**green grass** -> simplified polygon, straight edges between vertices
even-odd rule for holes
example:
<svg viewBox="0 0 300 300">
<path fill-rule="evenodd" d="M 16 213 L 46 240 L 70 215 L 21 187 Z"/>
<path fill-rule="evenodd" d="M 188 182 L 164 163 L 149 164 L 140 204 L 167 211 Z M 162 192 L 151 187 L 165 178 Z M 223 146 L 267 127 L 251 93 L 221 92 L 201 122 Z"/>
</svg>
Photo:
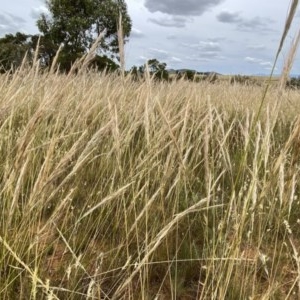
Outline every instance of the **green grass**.
<svg viewBox="0 0 300 300">
<path fill-rule="evenodd" d="M 236 85 L 180 82 L 175 83 L 133 82 L 128 78 L 87 73 L 72 76 L 39 74 L 32 70 L 25 69 L 11 77 L 2 74 L 0 101 L 0 210 L 1 214 L 0 239 L 0 299 L 183 299 L 298 299 L 300 291 L 300 263 L 295 251 L 299 246 L 299 144 L 300 134 L 298 93 L 294 90 L 280 93 L 272 87 L 266 97 L 258 122 L 254 124 L 263 91 L 261 87 Z"/>
</svg>

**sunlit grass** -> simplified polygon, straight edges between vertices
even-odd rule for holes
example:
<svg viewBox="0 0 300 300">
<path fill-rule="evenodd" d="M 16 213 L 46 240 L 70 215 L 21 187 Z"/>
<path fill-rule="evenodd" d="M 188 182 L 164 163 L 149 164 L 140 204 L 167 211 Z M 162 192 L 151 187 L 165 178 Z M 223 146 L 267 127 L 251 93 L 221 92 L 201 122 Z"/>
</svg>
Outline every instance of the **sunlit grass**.
<svg viewBox="0 0 300 300">
<path fill-rule="evenodd" d="M 294 43 L 281 78 L 279 89 L 270 82 L 261 86 L 240 84 L 174 81 L 170 83 L 157 83 L 147 76 L 145 81 L 135 82 L 128 76 L 108 75 L 84 71 L 93 52 L 75 64 L 69 75 L 55 74 L 55 63 L 48 74 L 39 71 L 37 60 L 31 69 L 24 65 L 14 74 L 1 75 L 0 80 L 0 245 L 0 299 L 300 299 L 300 263 L 298 249 L 300 244 L 299 155 L 300 137 L 299 92 L 284 89 L 299 40 Z M 292 2 L 275 61 L 278 57 L 296 11 L 298 0 Z"/>
<path fill-rule="evenodd" d="M 286 91 L 279 94 L 276 88 L 269 89 L 258 122 L 254 124 L 262 93 L 262 87 L 238 85 L 179 82 L 168 83 L 134 82 L 128 77 L 121 81 L 120 77 L 86 73 L 69 76 L 50 74 L 39 74 L 33 69 L 24 69 L 13 76 L 2 75 L 0 106 L 0 189 L 1 193 L 0 262 L 1 267 L 0 286 L 1 299 L 40 299 L 44 298 L 75 299 L 155 299 L 244 299 L 297 298 L 299 294 L 299 263 L 296 253 L 299 242 L 299 153 L 299 95 L 297 91 Z"/>
</svg>

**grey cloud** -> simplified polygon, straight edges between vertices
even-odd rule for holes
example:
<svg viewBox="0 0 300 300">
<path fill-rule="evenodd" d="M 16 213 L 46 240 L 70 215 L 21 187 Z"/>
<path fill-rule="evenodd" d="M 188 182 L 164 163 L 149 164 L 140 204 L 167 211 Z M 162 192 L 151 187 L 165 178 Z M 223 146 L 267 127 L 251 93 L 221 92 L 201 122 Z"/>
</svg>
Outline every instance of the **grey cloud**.
<svg viewBox="0 0 300 300">
<path fill-rule="evenodd" d="M 146 56 L 142 55 L 143 56 L 139 56 L 139 62 L 145 63 L 147 60 L 152 59 L 154 58 L 160 60 L 158 61 L 163 61 L 167 60 L 170 56 L 168 52 L 164 50 L 155 48 L 150 48 Z"/>
<path fill-rule="evenodd" d="M 167 51 L 160 49 L 154 48 L 150 48 L 149 51 L 151 55 L 152 55 L 159 60 L 161 60 L 168 59 L 170 55 L 169 54 Z"/>
<path fill-rule="evenodd" d="M 8 13 L 6 14 L 1 13 L 3 14 L 0 14 L 0 35 L 2 35 L 10 33 L 14 33 L 18 31 L 21 31 L 23 26 L 26 22 L 23 18 Z"/>
<path fill-rule="evenodd" d="M 9 32 L 9 27 L 6 25 L 0 24 L 0 37 L 3 37 L 1 36 Z"/>
<path fill-rule="evenodd" d="M 211 51 L 206 51 L 208 52 L 204 52 L 200 53 L 200 54 L 202 58 L 211 59 L 224 59 L 224 57 L 219 54 L 219 53 Z"/>
<path fill-rule="evenodd" d="M 187 22 L 191 21 L 191 17 L 196 16 L 200 16 L 206 11 L 215 6 L 216 6 L 226 0 L 184 0 L 186 1 L 178 0 L 146 0 L 145 7 L 152 13 L 156 12 L 160 12 L 166 15 L 159 18 L 149 18 L 148 20 L 153 23 L 160 26 L 167 27 L 172 27 L 181 28 L 185 27 Z"/>
<path fill-rule="evenodd" d="M 222 50 L 222 49 L 219 43 L 210 40 L 208 41 L 201 41 L 197 43 L 184 43 L 180 44 L 184 47 L 189 48 L 194 52 L 197 51 L 197 54 L 194 54 L 188 58 L 186 59 L 193 61 L 193 60 L 198 61 L 207 61 L 219 59 L 223 59 L 225 58 L 219 54 Z M 188 59 L 191 58 L 193 59 Z"/>
<path fill-rule="evenodd" d="M 174 56 L 170 56 L 165 60 L 163 61 L 167 64 L 167 68 L 172 68 L 176 66 L 177 67 L 183 63 L 182 59 L 179 58 Z"/>
<path fill-rule="evenodd" d="M 144 36 L 144 34 L 139 30 L 133 27 L 131 31 L 130 37 L 131 36 L 133 38 L 143 38 Z"/>
<path fill-rule="evenodd" d="M 204 51 L 209 51 L 213 52 L 211 51 L 217 52 L 221 51 L 221 48 L 219 43 L 217 42 L 205 42 L 201 41 L 199 45 L 201 50 Z"/>
<path fill-rule="evenodd" d="M 19 24 L 25 24 L 26 22 L 23 18 L 16 15 L 10 14 L 12 13 L 7 13 L 7 14 L 9 17 L 11 19 L 15 22 Z"/>
<path fill-rule="evenodd" d="M 156 12 L 160 12 L 172 15 L 185 16 L 199 16 L 209 9 L 222 3 L 225 0 L 183 0 L 185 1 L 179 0 L 145 0 L 145 7 L 152 13 Z"/>
<path fill-rule="evenodd" d="M 173 34 L 169 35 L 165 38 L 169 40 L 173 40 L 177 39 L 177 36 Z"/>
<path fill-rule="evenodd" d="M 146 57 L 144 56 L 140 56 L 138 59 L 139 62 L 143 64 L 148 60 L 154 58 L 161 62 L 163 62 L 167 64 L 168 66 L 169 67 L 182 64 L 182 59 L 162 49 L 154 48 L 150 48 Z"/>
<path fill-rule="evenodd" d="M 26 23 L 26 22 L 23 18 L 10 14 L 0 14 L 0 24 L 2 25 L 13 26 L 15 24 L 22 23 Z"/>
<path fill-rule="evenodd" d="M 172 27 L 181 28 L 185 27 L 186 23 L 187 23 L 188 19 L 181 17 L 176 16 L 172 16 L 172 17 L 167 16 L 157 19 L 153 18 L 149 18 L 148 20 L 153 23 L 160 26 L 167 27 Z"/>
<path fill-rule="evenodd" d="M 266 46 L 262 44 L 258 44 L 256 45 L 249 45 L 248 44 L 247 49 L 254 50 L 262 50 L 266 49 Z"/>
<path fill-rule="evenodd" d="M 170 60 L 171 60 L 172 63 L 182 63 L 182 59 L 181 59 L 177 57 L 172 56 Z"/>
<path fill-rule="evenodd" d="M 211 60 L 203 57 L 199 57 L 195 55 L 191 55 L 193 56 L 186 56 L 185 59 L 189 61 L 198 62 L 208 62 Z"/>
<path fill-rule="evenodd" d="M 247 56 L 249 57 L 245 57 L 245 59 L 243 59 L 249 63 L 253 64 L 257 64 L 264 68 L 266 70 L 268 70 L 273 67 L 273 63 L 269 61 L 267 61 L 263 59 L 251 57 Z"/>
<path fill-rule="evenodd" d="M 148 58 L 144 56 L 139 56 L 137 60 L 139 64 L 145 64 L 146 62 L 149 58 Z"/>
<path fill-rule="evenodd" d="M 38 19 L 41 15 L 42 14 L 48 14 L 49 12 L 47 8 L 43 5 L 42 5 L 38 7 L 34 7 L 31 9 L 30 16 L 34 19 Z"/>
<path fill-rule="evenodd" d="M 222 41 L 227 41 L 227 38 L 223 37 L 217 37 L 213 38 L 209 38 L 208 40 L 212 42 L 217 42 L 218 43 Z"/>
<path fill-rule="evenodd" d="M 263 18 L 258 16 L 248 19 L 241 17 L 240 12 L 232 12 L 224 11 L 217 15 L 217 19 L 219 22 L 231 24 L 236 24 L 237 28 L 237 30 L 244 31 L 252 31 L 269 32 L 274 30 L 270 27 L 270 24 L 274 23 L 274 21 L 268 18 Z"/>
<path fill-rule="evenodd" d="M 196 61 L 207 62 L 211 61 L 209 59 L 205 58 L 190 56 L 186 56 L 185 59 L 191 61 Z"/>
<path fill-rule="evenodd" d="M 224 11 L 217 15 L 218 22 L 219 21 L 223 23 L 239 23 L 243 21 L 241 17 L 240 18 L 240 13 L 238 12 L 233 13 L 233 12 Z"/>
<path fill-rule="evenodd" d="M 238 24 L 238 29 L 246 31 L 254 31 L 252 30 L 263 32 L 267 32 L 274 31 L 270 26 L 271 23 L 274 23 L 274 21 L 270 19 L 258 17 L 254 17 L 254 18 L 248 20 L 244 20 Z"/>
</svg>

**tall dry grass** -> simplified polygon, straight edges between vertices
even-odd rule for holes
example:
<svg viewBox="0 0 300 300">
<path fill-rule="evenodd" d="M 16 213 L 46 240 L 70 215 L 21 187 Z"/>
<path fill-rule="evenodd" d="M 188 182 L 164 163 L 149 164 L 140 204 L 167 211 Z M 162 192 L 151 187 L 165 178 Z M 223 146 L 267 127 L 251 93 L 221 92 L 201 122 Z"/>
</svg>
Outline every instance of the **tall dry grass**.
<svg viewBox="0 0 300 300">
<path fill-rule="evenodd" d="M 167 83 L 135 82 L 126 76 L 121 86 L 119 76 L 85 72 L 68 76 L 51 73 L 38 73 L 33 69 L 20 69 L 15 75 L 1 75 L 0 122 L 0 193 L 1 197 L 0 258 L 0 299 L 246 299 L 297 298 L 299 294 L 299 263 L 297 253 L 299 226 L 299 104 L 297 91 L 286 91 L 280 100 L 276 88 L 270 89 L 258 121 L 254 124 L 260 103 L 262 87 L 180 82 Z M 273 104 L 282 99 L 281 108 Z M 241 170 L 241 161 L 245 156 L 246 162 Z"/>
<path fill-rule="evenodd" d="M 84 68 L 90 55 L 79 62 L 80 72 L 72 72 L 68 75 L 57 74 L 54 64 L 49 73 L 40 72 L 37 61 L 30 70 L 24 65 L 14 74 L 0 75 L 0 221 L 0 299 L 300 299 L 300 263 L 298 251 L 300 243 L 299 156 L 300 126 L 298 92 L 270 86 L 265 87 L 185 82 L 154 83 L 148 75 L 144 82 L 133 82 L 130 77 L 92 73 Z M 293 0 L 277 55 L 281 49 L 293 18 L 298 2 Z"/>
</svg>

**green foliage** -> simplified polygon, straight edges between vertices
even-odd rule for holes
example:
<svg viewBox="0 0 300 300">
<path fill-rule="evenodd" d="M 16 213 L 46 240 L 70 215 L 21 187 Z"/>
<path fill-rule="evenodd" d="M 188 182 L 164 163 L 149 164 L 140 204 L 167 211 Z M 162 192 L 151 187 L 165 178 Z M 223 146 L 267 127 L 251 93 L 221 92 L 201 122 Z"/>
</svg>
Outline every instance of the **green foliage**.
<svg viewBox="0 0 300 300">
<path fill-rule="evenodd" d="M 137 66 L 133 66 L 130 70 L 130 73 L 133 79 L 136 80 L 136 81 L 141 79 L 142 78 L 142 74 Z"/>
<path fill-rule="evenodd" d="M 249 76 L 241 75 L 235 75 L 230 78 L 230 83 L 233 84 L 237 83 L 239 84 L 248 85 L 252 85 L 257 84 L 257 81 Z"/>
<path fill-rule="evenodd" d="M 169 73 L 165 70 L 159 70 L 159 71 L 155 73 L 155 78 L 159 80 L 161 80 L 168 81 L 169 79 Z"/>
<path fill-rule="evenodd" d="M 0 72 L 3 73 L 12 69 L 14 69 L 19 66 L 22 62 L 26 53 L 29 61 L 32 56 L 32 48 L 31 37 L 28 35 L 19 32 L 14 35 L 10 34 L 5 35 L 4 37 L 0 39 Z"/>
<path fill-rule="evenodd" d="M 149 59 L 147 63 L 149 70 L 151 73 L 155 73 L 163 71 L 166 69 L 167 64 L 165 63 L 160 62 L 156 59 Z"/>
<path fill-rule="evenodd" d="M 92 62 L 92 66 L 98 69 L 98 70 L 115 71 L 119 69 L 119 65 L 114 61 L 105 55 L 101 56 L 97 55 Z"/>
<path fill-rule="evenodd" d="M 14 35 L 10 34 L 0 39 L 0 72 L 4 73 L 9 70 L 15 69 L 20 66 L 26 54 L 28 64 L 32 62 L 36 49 L 38 49 L 38 56 L 42 67 L 50 67 L 60 46 L 63 46 L 60 52 L 57 62 L 62 71 L 69 71 L 76 60 L 80 58 L 89 51 L 97 36 L 105 29 L 106 35 L 104 39 L 97 50 L 97 54 L 91 64 L 92 67 L 96 67 L 101 70 L 105 69 L 111 71 L 117 70 L 119 66 L 114 60 L 117 56 L 118 48 L 118 36 L 117 36 L 119 17 L 121 14 L 124 39 L 124 42 L 129 35 L 131 30 L 131 20 L 127 12 L 127 7 L 124 0 L 112 1 L 114 0 L 78 0 L 74 1 L 68 0 L 48 0 L 47 5 L 50 12 L 50 16 L 42 14 L 37 23 L 39 29 L 43 35 L 27 35 L 19 32 Z M 105 53 L 109 54 L 111 58 L 104 54 Z"/>
<path fill-rule="evenodd" d="M 300 76 L 296 77 L 292 77 L 287 83 L 287 87 L 295 89 L 300 89 Z"/>
<path fill-rule="evenodd" d="M 34 35 L 31 37 L 32 43 L 32 47 L 35 51 L 38 47 L 38 54 L 42 64 L 45 67 L 50 66 L 55 56 L 58 49 L 56 44 L 50 39 L 45 36 L 41 35 Z"/>
<path fill-rule="evenodd" d="M 186 76 L 188 80 L 192 81 L 193 80 L 194 80 L 196 74 L 197 73 L 191 70 L 187 70 L 185 73 Z"/>
<path fill-rule="evenodd" d="M 26 56 L 25 62 L 30 65 L 31 65 L 37 49 L 38 49 L 38 54 L 37 58 L 40 59 L 40 66 L 45 68 L 50 66 L 54 57 L 55 57 L 57 49 L 55 44 L 49 39 L 45 38 L 45 36 L 33 35 L 27 35 L 19 32 L 14 35 L 9 34 L 0 39 L 0 72 L 3 73 L 15 70 L 19 67 Z M 91 62 L 91 66 L 99 70 L 116 71 L 120 66 L 112 59 L 105 55 L 96 55 L 94 59 Z M 62 51 L 59 57 L 59 63 L 61 70 L 69 70 L 71 67 L 73 62 L 81 57 L 83 53 L 77 52 L 78 53 L 73 52 L 67 53 L 66 51 Z"/>
<path fill-rule="evenodd" d="M 210 83 L 215 83 L 218 78 L 218 77 L 217 73 L 213 72 L 198 72 L 194 70 L 191 70 L 187 69 L 185 70 L 177 70 L 176 73 L 176 79 L 178 80 L 183 79 L 196 82 L 206 81 Z"/>
<path fill-rule="evenodd" d="M 194 81 L 196 76 L 196 72 L 191 70 L 187 70 L 180 72 L 181 71 L 177 71 L 177 79 L 179 79 L 183 78 L 190 81 Z"/>
<path fill-rule="evenodd" d="M 169 74 L 167 70 L 166 71 L 167 64 L 163 62 L 160 62 L 156 59 L 149 59 L 145 64 L 139 67 L 134 66 L 131 70 L 131 73 L 135 79 L 142 77 L 146 71 L 148 67 L 149 74 L 154 75 L 155 80 L 163 80 L 168 81 L 169 79 Z"/>
<path fill-rule="evenodd" d="M 63 47 L 58 62 L 62 69 L 68 71 L 76 59 L 88 52 L 98 35 L 105 30 L 107 35 L 102 42 L 98 50 L 99 54 L 105 52 L 115 55 L 119 51 L 117 34 L 118 28 L 119 15 L 122 15 L 122 23 L 124 39 L 129 36 L 131 29 L 131 19 L 127 12 L 127 7 L 124 0 L 112 1 L 114 0 L 49 0 L 47 3 L 48 10 L 50 11 L 50 16 L 42 14 L 37 23 L 39 29 L 44 35 L 47 45 L 43 45 L 51 64 L 53 57 L 53 49 L 57 50 L 61 44 Z"/>
<path fill-rule="evenodd" d="M 211 73 L 204 78 L 211 83 L 215 83 L 218 79 L 218 75 L 217 74 L 213 72 L 214 73 Z"/>
</svg>

